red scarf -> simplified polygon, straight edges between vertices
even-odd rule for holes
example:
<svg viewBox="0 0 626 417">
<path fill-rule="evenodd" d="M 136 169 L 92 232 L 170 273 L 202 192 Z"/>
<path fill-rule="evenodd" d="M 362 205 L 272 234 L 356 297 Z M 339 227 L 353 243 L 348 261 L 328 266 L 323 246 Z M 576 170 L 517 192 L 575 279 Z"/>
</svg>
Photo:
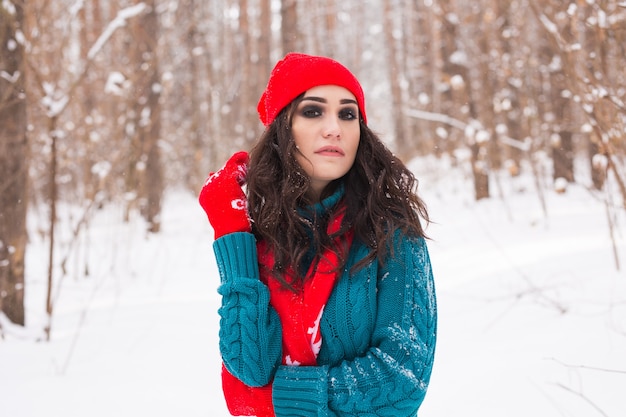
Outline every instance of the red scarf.
<svg viewBox="0 0 626 417">
<path fill-rule="evenodd" d="M 267 249 L 263 240 L 257 244 L 257 250 L 261 279 L 269 288 L 271 305 L 277 312 L 282 325 L 283 365 L 304 366 L 314 366 L 322 343 L 319 327 L 324 308 L 338 277 L 337 267 L 340 260 L 338 254 L 329 249 L 324 249 L 318 263 L 312 263 L 307 273 L 303 289 L 297 292 L 287 289 L 267 272 L 272 270 L 275 261 L 273 252 Z M 227 405 L 231 414 L 262 417 L 274 417 L 271 384 L 261 387 L 249 387 L 237 379 L 222 366 L 222 384 Z M 345 210 L 340 210 L 328 225 L 327 232 L 330 236 L 339 231 Z M 347 254 L 353 238 L 353 233 L 351 229 L 345 235 L 345 246 L 341 245 L 340 236 L 334 239 L 335 246 L 341 248 L 341 257 Z M 288 279 L 294 276 L 292 268 L 285 273 Z"/>
</svg>

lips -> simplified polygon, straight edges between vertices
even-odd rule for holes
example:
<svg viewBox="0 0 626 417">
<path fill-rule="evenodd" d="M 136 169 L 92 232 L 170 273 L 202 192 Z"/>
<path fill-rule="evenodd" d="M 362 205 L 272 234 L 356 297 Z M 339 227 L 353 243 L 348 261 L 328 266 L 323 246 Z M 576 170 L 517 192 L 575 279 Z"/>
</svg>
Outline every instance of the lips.
<svg viewBox="0 0 626 417">
<path fill-rule="evenodd" d="M 316 154 L 327 156 L 345 156 L 345 155 L 344 151 L 340 148 L 336 146 L 325 146 L 315 151 Z"/>
</svg>

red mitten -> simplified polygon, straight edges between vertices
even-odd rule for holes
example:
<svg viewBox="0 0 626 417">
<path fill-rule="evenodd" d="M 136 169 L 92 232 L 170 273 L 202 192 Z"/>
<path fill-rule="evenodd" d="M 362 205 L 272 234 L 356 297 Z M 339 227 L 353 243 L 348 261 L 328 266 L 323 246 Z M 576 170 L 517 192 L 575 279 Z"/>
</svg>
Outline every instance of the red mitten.
<svg viewBox="0 0 626 417">
<path fill-rule="evenodd" d="M 245 179 L 249 157 L 247 153 L 242 151 L 234 154 L 219 171 L 210 174 L 205 183 L 199 195 L 199 202 L 206 213 L 210 222 L 213 227 L 216 239 L 226 234 L 237 232 L 246 232 L 251 230 L 250 221 L 247 210 L 247 202 L 246 197 L 241 187 L 245 184 Z"/>
<path fill-rule="evenodd" d="M 226 403 L 229 411 L 232 415 L 241 416 L 274 417 L 272 401 L 272 387 L 271 383 L 262 387 L 250 387 L 246 385 L 230 373 L 222 363 L 222 386 Z"/>
</svg>

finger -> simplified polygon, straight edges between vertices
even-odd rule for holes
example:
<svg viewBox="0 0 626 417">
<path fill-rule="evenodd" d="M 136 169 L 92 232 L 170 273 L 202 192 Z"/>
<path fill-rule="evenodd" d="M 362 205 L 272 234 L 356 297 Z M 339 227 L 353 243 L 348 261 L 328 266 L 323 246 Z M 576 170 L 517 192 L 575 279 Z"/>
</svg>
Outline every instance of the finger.
<svg viewBox="0 0 626 417">
<path fill-rule="evenodd" d="M 247 152 L 243 151 L 242 151 L 235 153 L 231 158 L 231 160 L 235 162 L 238 165 L 247 165 L 249 160 L 249 156 Z"/>
<path fill-rule="evenodd" d="M 247 167 L 249 160 L 249 156 L 247 152 L 243 151 L 236 153 L 231 157 L 227 163 L 227 169 L 234 177 L 240 185 L 244 185 L 246 181 L 245 179 L 247 172 Z"/>
<path fill-rule="evenodd" d="M 210 172 L 206 178 L 204 183 L 204 187 L 205 186 L 211 182 L 214 178 L 215 174 L 215 172 Z"/>
</svg>

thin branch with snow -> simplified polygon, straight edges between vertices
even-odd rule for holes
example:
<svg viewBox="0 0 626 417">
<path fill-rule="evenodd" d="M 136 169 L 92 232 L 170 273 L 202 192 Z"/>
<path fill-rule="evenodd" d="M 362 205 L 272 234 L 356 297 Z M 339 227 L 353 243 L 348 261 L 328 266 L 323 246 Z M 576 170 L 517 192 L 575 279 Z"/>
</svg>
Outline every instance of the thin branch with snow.
<svg viewBox="0 0 626 417">
<path fill-rule="evenodd" d="M 463 130 L 467 128 L 468 124 L 464 122 L 447 115 L 439 113 L 435 113 L 416 109 L 405 109 L 404 112 L 407 116 L 415 118 L 429 121 L 438 122 Z"/>
<path fill-rule="evenodd" d="M 51 93 L 44 88 L 45 96 L 42 101 L 43 105 L 47 108 L 47 115 L 51 118 L 56 117 L 62 113 L 70 102 L 69 98 L 85 77 L 91 64 L 96 56 L 111 37 L 116 30 L 126 25 L 127 20 L 137 16 L 147 9 L 147 5 L 143 2 L 120 10 L 116 16 L 107 26 L 88 52 L 86 62 L 81 73 L 71 85 L 66 94 L 53 94 L 55 91 Z"/>
<path fill-rule="evenodd" d="M 144 3 L 139 3 L 136 5 L 128 7 L 119 11 L 117 15 L 108 25 L 90 49 L 86 57 L 91 60 L 95 57 L 116 30 L 126 25 L 127 20 L 141 14 L 148 6 Z"/>
<path fill-rule="evenodd" d="M 470 125 L 462 121 L 447 115 L 439 113 L 435 113 L 416 109 L 406 109 L 404 112 L 407 116 L 422 120 L 442 123 L 459 129 L 465 131 Z M 528 143 L 522 142 L 509 137 L 507 136 L 501 135 L 497 138 L 504 144 L 518 149 L 525 152 L 529 151 L 530 147 Z"/>
</svg>

